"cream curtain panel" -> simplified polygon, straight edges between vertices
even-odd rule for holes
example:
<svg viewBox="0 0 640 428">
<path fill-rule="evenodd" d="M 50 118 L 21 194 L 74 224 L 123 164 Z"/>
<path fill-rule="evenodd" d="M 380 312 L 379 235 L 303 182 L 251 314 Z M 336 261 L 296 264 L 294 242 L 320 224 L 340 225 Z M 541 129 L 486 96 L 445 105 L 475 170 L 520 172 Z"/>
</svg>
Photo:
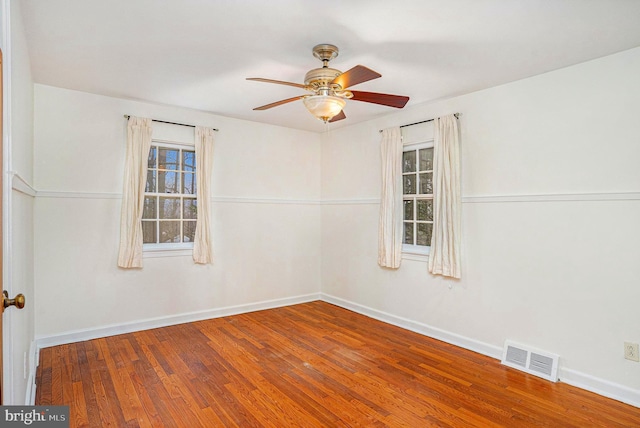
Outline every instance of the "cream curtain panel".
<svg viewBox="0 0 640 428">
<path fill-rule="evenodd" d="M 210 204 L 210 188 L 213 160 L 214 138 L 214 130 L 211 128 L 200 127 L 196 126 L 195 132 L 196 180 L 197 187 L 196 192 L 198 211 L 194 242 L 193 255 L 193 260 L 197 263 L 204 264 L 213 263 L 213 258 L 211 237 Z"/>
<path fill-rule="evenodd" d="M 382 182 L 381 203 L 379 216 L 378 263 L 381 267 L 399 268 L 402 256 L 402 207 L 403 203 L 402 188 L 402 143 L 401 132 L 399 126 L 382 130 L 381 154 L 382 162 Z"/>
<path fill-rule="evenodd" d="M 143 264 L 143 236 L 141 220 L 143 211 L 148 159 L 152 134 L 151 119 L 135 117 L 131 116 L 128 121 L 127 130 L 127 141 L 121 215 L 120 244 L 118 258 L 118 266 L 124 268 L 141 268 Z"/>
<path fill-rule="evenodd" d="M 433 208 L 434 212 L 432 239 L 428 267 L 430 273 L 456 278 L 461 278 L 461 197 L 460 174 L 460 156 L 458 122 L 454 115 L 450 115 L 435 119 L 434 142 L 434 174 L 433 178 L 434 192 Z"/>
</svg>

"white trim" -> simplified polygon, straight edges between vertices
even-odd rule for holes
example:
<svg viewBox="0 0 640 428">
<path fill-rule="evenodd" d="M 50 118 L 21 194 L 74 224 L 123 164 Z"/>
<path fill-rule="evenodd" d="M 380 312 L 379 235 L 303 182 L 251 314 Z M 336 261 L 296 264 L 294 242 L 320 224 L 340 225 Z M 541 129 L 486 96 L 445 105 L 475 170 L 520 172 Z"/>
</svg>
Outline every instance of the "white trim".
<svg viewBox="0 0 640 428">
<path fill-rule="evenodd" d="M 210 199 L 215 203 L 238 203 L 261 204 L 288 204 L 311 205 L 321 205 L 323 201 L 311 199 L 295 199 L 273 198 L 228 197 L 214 197 Z M 100 192 L 81 192 L 59 191 L 34 191 L 36 197 L 49 198 L 76 199 L 122 199 L 122 193 Z M 379 199 L 371 199 L 361 203 L 379 203 Z M 352 204 L 354 201 L 340 201 L 337 203 Z"/>
<path fill-rule="evenodd" d="M 58 191 L 37 191 L 36 197 L 41 198 L 58 198 L 75 199 L 73 198 L 82 199 L 122 199 L 122 193 L 95 192 L 80 192 Z"/>
<path fill-rule="evenodd" d="M 343 299 L 323 293 L 321 293 L 322 300 L 327 302 L 378 320 L 393 325 L 439 340 L 492 357 L 499 360 L 502 355 L 502 348 L 497 346 L 491 345 L 428 325 L 371 308 Z"/>
<path fill-rule="evenodd" d="M 427 263 L 429 259 L 429 254 L 427 253 L 423 254 L 415 253 L 403 252 L 402 255 L 402 260 L 409 260 Z"/>
<path fill-rule="evenodd" d="M 604 201 L 627 200 L 640 200 L 640 192 L 609 192 L 605 193 L 577 193 L 555 194 L 519 195 L 487 196 L 472 196 L 462 197 L 462 203 L 495 203 L 518 202 L 559 202 L 582 201 Z"/>
<path fill-rule="evenodd" d="M 321 200 L 295 199 L 267 198 L 260 198 L 238 197 L 212 197 L 211 201 L 215 203 L 241 203 L 264 204 L 288 204 L 311 205 L 317 205 L 321 204 Z"/>
<path fill-rule="evenodd" d="M 193 256 L 193 248 L 180 248 L 174 249 L 166 248 L 144 249 L 143 247 L 143 258 L 153 258 L 172 257 L 176 257 Z"/>
<path fill-rule="evenodd" d="M 121 324 L 115 324 L 103 327 L 79 330 L 35 338 L 38 349 L 116 335 L 198 321 L 262 310 L 269 309 L 320 300 L 320 292 L 304 295 L 284 298 L 212 309 L 130 322 Z"/>
<path fill-rule="evenodd" d="M 319 201 L 323 205 L 358 205 L 375 204 L 380 205 L 380 198 L 370 198 L 368 199 L 345 199 L 329 200 L 325 200 Z"/>
<path fill-rule="evenodd" d="M 2 0 L 2 11 L 1 15 L 3 32 L 2 36 L 3 62 L 2 66 L 3 92 L 2 96 L 3 112 L 2 148 L 3 152 L 1 169 L 3 176 L 2 207 L 3 253 L 2 267 L 3 283 L 4 287 L 11 293 L 13 271 L 12 264 L 12 244 L 13 240 L 12 229 L 13 222 L 12 217 L 13 191 L 12 193 L 13 179 L 9 173 L 12 163 L 12 89 L 11 85 L 12 77 L 11 5 L 10 0 Z M 14 389 L 15 381 L 13 373 L 14 360 L 13 355 L 13 335 L 8 334 L 12 329 L 12 315 L 3 318 L 2 333 L 5 340 L 3 348 L 2 368 L 3 374 L 2 378 L 3 404 L 15 404 L 15 393 Z"/>
<path fill-rule="evenodd" d="M 524 203 L 531 202 L 561 202 L 584 201 L 612 201 L 635 200 L 640 200 L 640 192 L 604 192 L 602 193 L 576 193 L 554 194 L 516 195 L 484 196 L 462 196 L 462 203 L 499 203 L 520 202 Z M 381 199 L 375 198 L 369 198 L 367 199 L 348 199 L 320 200 L 321 205 L 347 205 L 370 204 L 379 204 Z"/>
<path fill-rule="evenodd" d="M 243 203 L 266 204 L 289 204 L 312 205 L 318 205 L 322 202 L 319 200 L 295 199 L 269 198 L 230 197 L 212 197 L 212 202 L 219 203 Z M 49 198 L 56 198 L 69 199 L 73 198 L 82 199 L 122 199 L 122 193 L 102 192 L 80 192 L 58 191 L 47 190 L 49 191 L 36 191 L 36 197 Z M 374 203 L 380 203 L 376 199 Z"/>
<path fill-rule="evenodd" d="M 605 397 L 611 398 L 630 405 L 640 408 L 640 390 L 627 387 L 619 384 L 568 368 L 564 368 L 560 366 L 558 376 L 560 381 L 585 390 L 590 391 Z"/>
<path fill-rule="evenodd" d="M 500 360 L 503 352 L 502 348 L 421 323 L 400 317 L 327 294 L 321 292 L 321 300 L 390 324 L 439 340 Z M 640 407 L 640 390 L 635 389 L 571 369 L 560 366 L 558 370 L 558 376 L 561 382 L 637 407 Z"/>
<path fill-rule="evenodd" d="M 152 146 L 155 142 L 155 145 L 164 148 L 186 149 L 184 147 L 190 148 L 186 151 L 193 151 L 195 146 L 195 142 L 180 142 L 169 140 L 156 139 L 152 137 Z"/>
<path fill-rule="evenodd" d="M 594 201 L 607 201 L 640 200 L 640 192 L 607 192 L 603 193 L 578 193 L 523 195 L 473 196 L 462 196 L 462 203 L 474 203 L 547 202 Z M 336 199 L 301 199 L 265 198 L 214 196 L 211 202 L 221 203 L 283 204 L 318 205 L 373 205 L 380 204 L 380 198 Z M 50 198 L 106 199 L 122 199 L 122 193 L 104 192 L 80 192 L 45 190 L 36 190 L 17 174 L 15 175 L 21 183 L 14 185 L 14 189 L 35 197 Z"/>
<path fill-rule="evenodd" d="M 404 142 L 404 137 L 403 140 L 403 152 L 406 151 L 418 150 L 424 148 L 433 148 L 434 146 L 434 138 L 428 139 L 428 140 L 413 142 Z"/>
<path fill-rule="evenodd" d="M 39 349 L 37 346 L 35 341 L 32 341 L 30 346 L 28 360 L 29 364 L 28 365 L 28 378 L 26 387 L 25 400 L 25 405 L 35 405 L 36 389 L 37 387 L 36 382 L 36 378 L 37 368 L 39 364 Z"/>
<path fill-rule="evenodd" d="M 517 195 L 483 196 L 462 196 L 462 203 L 499 203 L 520 202 L 524 203 L 531 202 L 561 202 L 584 201 L 612 201 L 635 200 L 640 200 L 640 192 L 605 192 L 603 193 L 577 193 L 555 194 Z M 348 199 L 320 200 L 321 205 L 347 205 L 370 204 L 380 204 L 380 198 L 369 198 L 367 199 Z"/>
<path fill-rule="evenodd" d="M 169 243 L 149 243 L 143 244 L 143 251 L 148 253 L 159 252 L 173 252 L 187 250 L 193 250 L 194 244 L 193 242 L 171 242 Z"/>
<path fill-rule="evenodd" d="M 56 335 L 37 338 L 30 350 L 32 354 L 30 372 L 35 374 L 38 363 L 40 349 L 48 347 L 105 337 L 126 333 L 215 318 L 321 300 L 386 323 L 411 331 L 500 360 L 504 351 L 501 347 L 482 342 L 441 329 L 381 311 L 324 293 L 313 293 L 311 294 L 220 308 L 177 315 L 156 318 L 92 329 L 79 330 Z M 558 376 L 561 382 L 640 408 L 640 391 L 628 387 L 567 368 L 559 367 Z M 35 398 L 35 385 L 31 383 L 31 374 L 27 399 Z M 33 404 L 32 400 L 26 404 Z"/>
<path fill-rule="evenodd" d="M 7 174 L 9 179 L 11 188 L 26 195 L 33 197 L 36 197 L 37 191 L 23 178 L 16 172 L 11 171 Z"/>
<path fill-rule="evenodd" d="M 402 248 L 403 258 L 405 254 L 409 254 L 421 256 L 427 255 L 427 257 L 430 253 L 430 246 L 426 246 L 407 244 L 402 244 Z"/>
</svg>

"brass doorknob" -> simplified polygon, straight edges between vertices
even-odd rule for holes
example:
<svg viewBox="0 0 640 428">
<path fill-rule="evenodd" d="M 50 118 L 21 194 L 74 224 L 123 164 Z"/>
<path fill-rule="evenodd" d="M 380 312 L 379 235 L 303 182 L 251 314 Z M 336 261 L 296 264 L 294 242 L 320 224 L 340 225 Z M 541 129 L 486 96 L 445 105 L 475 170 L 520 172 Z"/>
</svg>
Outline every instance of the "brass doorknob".
<svg viewBox="0 0 640 428">
<path fill-rule="evenodd" d="M 3 307 L 2 309 L 6 308 L 10 306 L 15 306 L 19 309 L 20 309 L 24 308 L 25 304 L 25 298 L 23 294 L 17 294 L 14 299 L 9 299 L 9 296 L 7 290 L 3 291 Z"/>
</svg>

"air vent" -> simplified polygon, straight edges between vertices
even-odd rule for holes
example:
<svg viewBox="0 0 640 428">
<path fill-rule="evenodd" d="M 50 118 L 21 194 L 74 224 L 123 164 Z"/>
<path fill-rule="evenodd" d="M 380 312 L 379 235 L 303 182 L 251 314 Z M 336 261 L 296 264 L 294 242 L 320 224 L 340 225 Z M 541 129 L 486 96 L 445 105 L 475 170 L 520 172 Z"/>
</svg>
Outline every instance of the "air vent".
<svg viewBox="0 0 640 428">
<path fill-rule="evenodd" d="M 506 361 L 517 365 L 522 367 L 526 367 L 526 363 L 528 355 L 528 351 L 512 346 L 507 346 Z"/>
<path fill-rule="evenodd" d="M 502 364 L 543 378 L 555 382 L 557 381 L 557 375 L 559 356 L 554 354 L 533 349 L 533 348 L 514 343 L 510 341 L 506 341 L 503 353 Z"/>
</svg>

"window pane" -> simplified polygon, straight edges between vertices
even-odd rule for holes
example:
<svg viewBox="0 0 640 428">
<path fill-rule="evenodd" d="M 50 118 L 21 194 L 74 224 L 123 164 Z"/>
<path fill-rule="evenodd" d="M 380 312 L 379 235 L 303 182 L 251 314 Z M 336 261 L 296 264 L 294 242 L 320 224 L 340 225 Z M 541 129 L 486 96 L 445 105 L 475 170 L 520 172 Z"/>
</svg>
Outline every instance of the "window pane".
<svg viewBox="0 0 640 428">
<path fill-rule="evenodd" d="M 403 194 L 415 194 L 416 192 L 416 175 L 414 174 L 410 174 L 408 175 L 403 175 Z"/>
<path fill-rule="evenodd" d="M 189 171 L 194 172 L 195 170 L 195 152 L 191 151 L 183 151 L 183 165 L 182 169 L 185 171 Z"/>
<path fill-rule="evenodd" d="M 180 221 L 159 221 L 160 229 L 160 243 L 166 243 L 177 242 L 177 243 L 181 242 L 180 235 Z"/>
<path fill-rule="evenodd" d="M 179 150 L 174 149 L 162 148 L 158 148 L 158 168 L 160 169 L 177 170 L 179 165 Z"/>
<path fill-rule="evenodd" d="M 183 189 L 182 193 L 187 194 L 191 194 L 195 195 L 196 193 L 196 178 L 194 173 L 190 173 L 186 172 L 184 173 L 183 174 Z"/>
<path fill-rule="evenodd" d="M 193 242 L 194 240 L 196 224 L 196 221 L 187 221 L 183 222 L 183 230 L 184 234 L 183 238 L 183 242 Z"/>
<path fill-rule="evenodd" d="M 404 203 L 404 220 L 413 220 L 414 218 L 414 201 L 412 200 L 405 200 Z"/>
<path fill-rule="evenodd" d="M 159 219 L 180 219 L 180 198 L 160 197 L 159 200 Z"/>
<path fill-rule="evenodd" d="M 195 151 L 153 146 L 149 149 L 148 168 L 145 186 L 145 196 L 143 210 L 143 243 L 170 243 L 193 242 L 197 223 L 197 201 L 195 197 L 197 186 L 195 173 L 196 169 L 196 162 Z M 148 193 L 155 193 L 166 194 L 163 196 L 153 196 Z M 192 197 L 181 197 L 186 194 Z"/>
<path fill-rule="evenodd" d="M 426 221 L 433 221 L 433 202 L 431 199 L 425 200 L 427 199 L 417 200 L 417 220 Z"/>
<path fill-rule="evenodd" d="M 152 146 L 150 149 L 148 160 L 148 168 L 156 168 L 157 148 Z"/>
<path fill-rule="evenodd" d="M 178 173 L 172 172 L 158 171 L 158 193 L 178 193 Z"/>
<path fill-rule="evenodd" d="M 433 169 L 433 148 L 419 149 L 419 157 L 420 163 L 419 167 L 420 171 L 431 170 Z"/>
<path fill-rule="evenodd" d="M 185 198 L 183 202 L 183 218 L 186 219 L 197 219 L 197 200 L 195 199 L 191 199 Z"/>
<path fill-rule="evenodd" d="M 148 170 L 147 173 L 147 179 L 146 183 L 145 192 L 149 192 L 154 193 L 156 192 L 156 171 L 154 170 Z"/>
<path fill-rule="evenodd" d="M 417 240 L 416 244 L 423 246 L 430 246 L 431 241 L 432 229 L 432 224 L 428 223 L 417 223 Z"/>
<path fill-rule="evenodd" d="M 420 194 L 433 194 L 433 173 L 421 173 L 420 176 Z"/>
<path fill-rule="evenodd" d="M 142 221 L 143 237 L 143 243 L 156 243 L 156 232 L 157 222 L 153 221 Z"/>
<path fill-rule="evenodd" d="M 413 245 L 414 243 L 413 230 L 414 232 L 414 224 L 411 222 L 404 222 L 404 244 L 408 244 Z"/>
<path fill-rule="evenodd" d="M 157 198 L 153 197 L 145 196 L 144 201 L 143 214 L 142 219 L 156 219 L 157 213 L 156 205 Z"/>
<path fill-rule="evenodd" d="M 403 172 L 415 172 L 416 170 L 416 152 L 415 150 L 413 151 L 409 151 L 403 152 Z"/>
</svg>

